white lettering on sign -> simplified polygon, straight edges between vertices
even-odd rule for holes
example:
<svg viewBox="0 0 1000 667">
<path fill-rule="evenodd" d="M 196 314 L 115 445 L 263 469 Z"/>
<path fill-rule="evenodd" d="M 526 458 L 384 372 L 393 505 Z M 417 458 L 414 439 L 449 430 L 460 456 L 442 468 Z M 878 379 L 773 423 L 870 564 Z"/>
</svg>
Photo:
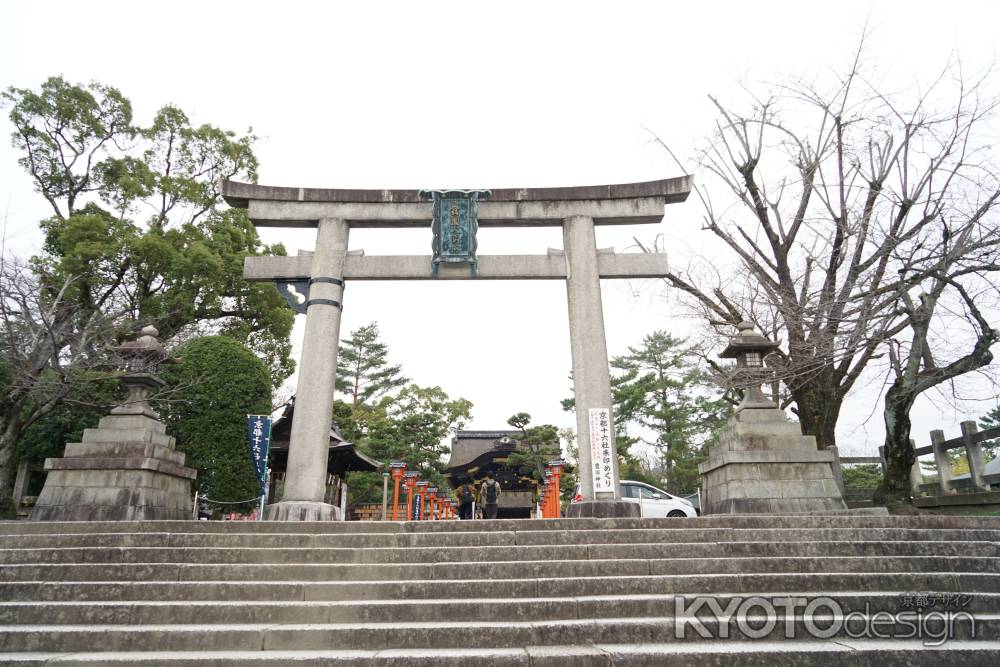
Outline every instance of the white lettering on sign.
<svg viewBox="0 0 1000 667">
<path fill-rule="evenodd" d="M 589 413 L 590 439 L 591 451 L 591 464 L 593 479 L 593 492 L 613 492 L 613 463 L 614 449 L 612 427 L 610 420 L 610 410 L 606 408 L 590 408 Z"/>
</svg>

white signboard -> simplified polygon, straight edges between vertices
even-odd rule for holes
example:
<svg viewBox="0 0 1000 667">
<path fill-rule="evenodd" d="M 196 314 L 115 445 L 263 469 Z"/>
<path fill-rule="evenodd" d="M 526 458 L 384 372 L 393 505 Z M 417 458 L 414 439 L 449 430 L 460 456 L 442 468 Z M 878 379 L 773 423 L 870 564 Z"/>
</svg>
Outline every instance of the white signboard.
<svg viewBox="0 0 1000 667">
<path fill-rule="evenodd" d="M 613 492 L 613 461 L 614 451 L 613 428 L 610 422 L 610 410 L 606 408 L 590 408 L 589 413 L 589 422 L 591 453 L 591 464 L 593 479 L 593 492 Z"/>
</svg>

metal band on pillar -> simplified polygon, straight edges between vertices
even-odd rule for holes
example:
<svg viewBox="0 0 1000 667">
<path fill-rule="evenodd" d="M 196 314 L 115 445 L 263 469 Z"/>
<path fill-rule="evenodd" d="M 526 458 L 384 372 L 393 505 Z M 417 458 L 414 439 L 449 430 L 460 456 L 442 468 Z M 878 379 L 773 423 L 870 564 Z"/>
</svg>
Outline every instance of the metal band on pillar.
<svg viewBox="0 0 1000 667">
<path fill-rule="evenodd" d="M 343 280 L 338 278 L 328 277 L 312 277 L 309 281 L 309 285 L 317 283 L 329 283 L 344 287 L 345 285 Z"/>
<path fill-rule="evenodd" d="M 316 299 L 309 299 L 305 304 L 307 308 L 313 305 L 330 305 L 336 307 L 342 311 L 343 311 L 343 305 L 339 302 L 335 300 L 331 299 L 318 298 Z"/>
<path fill-rule="evenodd" d="M 343 303 L 332 299 L 317 298 L 315 299 L 307 299 L 305 304 L 306 308 L 312 305 L 331 305 L 343 311 Z M 331 277 L 321 277 L 310 277 L 309 284 L 310 288 L 313 284 L 320 283 L 326 283 L 339 286 L 343 289 L 346 285 L 342 279 Z"/>
</svg>

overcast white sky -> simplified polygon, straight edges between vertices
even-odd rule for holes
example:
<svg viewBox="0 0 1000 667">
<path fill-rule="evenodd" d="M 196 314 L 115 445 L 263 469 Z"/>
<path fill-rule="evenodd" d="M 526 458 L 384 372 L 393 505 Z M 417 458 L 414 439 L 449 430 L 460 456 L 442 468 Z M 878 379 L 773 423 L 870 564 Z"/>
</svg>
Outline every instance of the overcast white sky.
<svg viewBox="0 0 1000 667">
<path fill-rule="evenodd" d="M 706 94 L 738 99 L 738 80 L 774 80 L 787 73 L 812 73 L 846 63 L 867 19 L 873 27 L 873 56 L 891 66 L 900 78 L 930 76 L 956 47 L 973 68 L 995 59 L 1000 3 L 994 2 L 549 2 L 183 2 L 34 2 L 0 4 L 0 86 L 34 87 L 58 73 L 77 83 L 94 80 L 119 87 L 133 102 L 138 122 L 145 123 L 164 102 L 180 105 L 193 119 L 240 131 L 252 126 L 259 137 L 260 183 L 274 185 L 373 188 L 483 188 L 602 184 L 657 179 L 681 173 L 649 139 L 649 127 L 684 157 L 711 128 Z M 537 422 L 573 426 L 572 416 L 561 411 L 558 400 L 569 395 L 569 342 L 565 290 L 561 282 L 351 283 L 345 297 L 343 332 L 377 319 L 394 358 L 413 380 L 474 401 L 473 428 L 502 428 L 508 415 L 527 410 Z M 643 285 L 606 282 L 603 287 L 609 354 L 618 354 L 656 328 L 683 335 L 691 326 L 670 299 L 632 293 Z M 5 214 L 7 247 L 25 256 L 38 249 L 37 221 L 48 214 L 5 139 L 11 128 L 4 112 L 0 127 L 0 214 Z M 599 229 L 599 245 L 625 249 L 634 233 L 649 239 L 661 232 L 673 238 L 672 262 L 703 248 L 695 199 L 669 207 L 661 225 Z M 849 403 L 838 432 L 843 451 L 862 454 L 881 444 L 881 424 L 870 394 Z M 479 254 L 538 252 L 562 245 L 559 230 L 481 230 Z M 372 254 L 429 254 L 430 231 L 354 230 L 351 245 Z M 959 410 L 926 406 L 916 411 L 915 434 L 923 445 L 929 428 L 948 428 L 996 404 L 995 390 L 987 386 Z M 312 233 L 264 230 L 266 242 L 283 241 L 290 251 L 313 247 Z"/>
</svg>

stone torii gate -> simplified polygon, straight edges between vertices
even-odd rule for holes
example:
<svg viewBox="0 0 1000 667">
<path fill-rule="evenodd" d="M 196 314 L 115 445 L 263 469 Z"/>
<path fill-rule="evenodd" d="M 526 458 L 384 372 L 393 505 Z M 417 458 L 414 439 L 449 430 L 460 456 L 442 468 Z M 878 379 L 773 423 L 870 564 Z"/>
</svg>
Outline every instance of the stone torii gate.
<svg viewBox="0 0 1000 667">
<path fill-rule="evenodd" d="M 246 257 L 244 271 L 247 281 L 274 281 L 298 312 L 306 313 L 306 329 L 301 358 L 284 493 L 280 501 L 267 507 L 264 517 L 271 520 L 325 520 L 338 518 L 338 508 L 324 503 L 327 452 L 345 283 L 356 280 L 520 280 L 549 279 L 566 280 L 567 289 L 581 487 L 584 501 L 571 506 L 571 516 L 632 516 L 638 506 L 619 501 L 618 459 L 614 448 L 612 398 L 599 279 L 662 278 L 667 268 L 666 254 L 617 254 L 596 248 L 595 226 L 660 223 L 666 204 L 685 201 L 691 190 L 691 176 L 648 182 L 600 186 L 474 191 L 348 190 L 264 186 L 226 181 L 222 193 L 229 205 L 246 209 L 256 227 L 317 228 L 315 252 L 288 257 Z M 565 250 L 539 255 L 476 255 L 475 230 L 482 227 L 562 226 Z M 404 228 L 433 227 L 435 256 L 367 256 L 361 251 L 347 251 L 350 228 Z M 306 299 L 298 305 L 288 292 L 291 285 Z"/>
</svg>

